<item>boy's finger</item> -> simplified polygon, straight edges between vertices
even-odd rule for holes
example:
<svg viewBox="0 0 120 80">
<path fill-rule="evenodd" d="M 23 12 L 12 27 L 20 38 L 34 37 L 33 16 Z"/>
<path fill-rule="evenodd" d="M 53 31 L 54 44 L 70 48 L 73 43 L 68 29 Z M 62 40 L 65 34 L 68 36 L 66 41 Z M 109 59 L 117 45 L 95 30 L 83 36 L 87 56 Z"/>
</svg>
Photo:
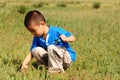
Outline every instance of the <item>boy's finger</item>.
<svg viewBox="0 0 120 80">
<path fill-rule="evenodd" d="M 25 71 L 23 70 L 28 68 L 28 66 L 26 65 L 21 65 L 20 71 Z"/>
</svg>

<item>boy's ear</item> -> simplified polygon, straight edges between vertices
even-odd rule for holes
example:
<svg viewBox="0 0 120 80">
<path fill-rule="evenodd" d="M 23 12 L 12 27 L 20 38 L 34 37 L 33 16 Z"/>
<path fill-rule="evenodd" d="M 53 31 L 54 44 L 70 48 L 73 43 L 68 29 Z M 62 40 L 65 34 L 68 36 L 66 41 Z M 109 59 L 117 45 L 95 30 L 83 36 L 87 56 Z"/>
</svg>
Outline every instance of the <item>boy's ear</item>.
<svg viewBox="0 0 120 80">
<path fill-rule="evenodd" d="M 42 25 L 45 25 L 45 22 L 44 21 L 40 21 L 41 26 Z"/>
</svg>

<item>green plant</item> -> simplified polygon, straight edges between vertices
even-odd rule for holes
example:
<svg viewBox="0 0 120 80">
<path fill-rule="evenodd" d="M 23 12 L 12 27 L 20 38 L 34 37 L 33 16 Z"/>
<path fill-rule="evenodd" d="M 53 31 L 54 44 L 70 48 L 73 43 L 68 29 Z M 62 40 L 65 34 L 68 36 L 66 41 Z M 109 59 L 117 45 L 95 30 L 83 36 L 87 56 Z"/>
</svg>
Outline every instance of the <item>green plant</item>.
<svg viewBox="0 0 120 80">
<path fill-rule="evenodd" d="M 43 7 L 43 3 L 39 2 L 41 3 L 35 4 L 32 5 L 36 8 Z"/>
<path fill-rule="evenodd" d="M 24 14 L 25 13 L 27 9 L 26 6 L 20 6 L 17 11 L 21 14 Z"/>
<path fill-rule="evenodd" d="M 44 7 L 42 6 L 47 5 L 49 4 L 46 2 L 41 1 L 43 2 L 35 3 L 32 5 L 36 8 Z"/>
<path fill-rule="evenodd" d="M 62 2 L 57 2 L 57 6 L 60 7 L 66 7 L 67 6 L 66 2 L 64 2 L 60 1 Z"/>
<path fill-rule="evenodd" d="M 0 8 L 2 8 L 6 6 L 6 5 L 5 1 L 4 3 L 0 3 Z"/>
<path fill-rule="evenodd" d="M 94 2 L 93 4 L 93 8 L 97 9 L 101 7 L 101 3 L 99 2 Z"/>
</svg>

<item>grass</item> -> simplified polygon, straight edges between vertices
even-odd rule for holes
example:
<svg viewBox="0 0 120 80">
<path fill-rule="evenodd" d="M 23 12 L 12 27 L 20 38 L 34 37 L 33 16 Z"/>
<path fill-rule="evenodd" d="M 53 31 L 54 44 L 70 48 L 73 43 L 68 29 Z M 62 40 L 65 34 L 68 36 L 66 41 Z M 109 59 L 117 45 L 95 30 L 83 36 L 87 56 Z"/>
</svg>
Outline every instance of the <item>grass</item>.
<svg viewBox="0 0 120 80">
<path fill-rule="evenodd" d="M 57 6 L 60 7 L 66 7 L 67 6 L 66 2 L 57 2 Z"/>
<path fill-rule="evenodd" d="M 26 11 L 26 6 L 19 6 L 19 9 L 17 10 L 20 14 L 24 14 Z"/>
<path fill-rule="evenodd" d="M 100 8 L 101 5 L 100 2 L 94 2 L 93 4 L 93 8 L 97 9 Z"/>
<path fill-rule="evenodd" d="M 9 3 L 5 0 L 1 1 L 0 2 L 0 43 L 1 41 L 0 50 L 0 80 L 120 80 L 120 58 L 119 60 L 120 54 L 120 36 L 119 38 L 120 32 L 120 6 L 115 4 L 118 2 L 113 0 L 109 0 L 103 1 L 105 0 L 99 0 L 102 4 L 101 8 L 97 10 L 93 9 L 92 6 L 93 1 L 81 1 L 80 4 L 70 4 L 72 3 L 66 5 L 68 6 L 62 8 L 57 6 L 56 5 L 57 0 L 56 1 L 50 0 L 49 5 L 44 5 L 41 7 L 37 7 L 37 8 L 32 5 L 36 3 L 37 2 L 29 2 L 23 3 L 25 2 L 20 0 L 18 4 L 15 0 L 9 1 Z M 33 37 L 25 28 L 23 24 L 24 17 L 27 12 L 27 11 L 35 9 L 41 11 L 45 16 L 48 24 L 51 25 L 55 25 L 60 26 L 67 30 L 71 32 L 75 35 L 77 39 L 75 43 L 70 43 L 71 45 L 75 50 L 77 54 L 77 58 L 76 60 L 68 70 L 63 74 L 50 74 L 46 71 L 44 67 L 37 64 L 34 59 L 29 64 L 29 68 L 23 72 L 21 72 L 18 70 L 24 58 L 29 51 L 29 49 L 31 45 L 32 37 Z M 17 11 L 19 9 L 20 5 L 24 5 L 26 8 L 25 12 L 21 14 Z M 77 0 L 74 1 L 77 2 Z"/>
</svg>

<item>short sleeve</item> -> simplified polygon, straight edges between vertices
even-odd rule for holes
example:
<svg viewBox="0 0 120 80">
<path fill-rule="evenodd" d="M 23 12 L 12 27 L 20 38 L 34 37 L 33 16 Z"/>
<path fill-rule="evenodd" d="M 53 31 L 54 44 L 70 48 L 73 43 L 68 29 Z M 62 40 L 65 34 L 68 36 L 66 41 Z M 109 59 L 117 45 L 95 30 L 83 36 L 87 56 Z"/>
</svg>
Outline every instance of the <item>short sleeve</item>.
<svg viewBox="0 0 120 80">
<path fill-rule="evenodd" d="M 32 43 L 32 45 L 30 49 L 31 52 L 36 46 L 37 48 L 37 44 L 38 42 L 37 37 L 34 36 Z"/>
<path fill-rule="evenodd" d="M 59 27 L 56 29 L 56 31 L 59 35 L 63 34 L 67 37 L 71 36 L 73 34 L 71 32 L 67 32 L 67 31 Z"/>
</svg>

